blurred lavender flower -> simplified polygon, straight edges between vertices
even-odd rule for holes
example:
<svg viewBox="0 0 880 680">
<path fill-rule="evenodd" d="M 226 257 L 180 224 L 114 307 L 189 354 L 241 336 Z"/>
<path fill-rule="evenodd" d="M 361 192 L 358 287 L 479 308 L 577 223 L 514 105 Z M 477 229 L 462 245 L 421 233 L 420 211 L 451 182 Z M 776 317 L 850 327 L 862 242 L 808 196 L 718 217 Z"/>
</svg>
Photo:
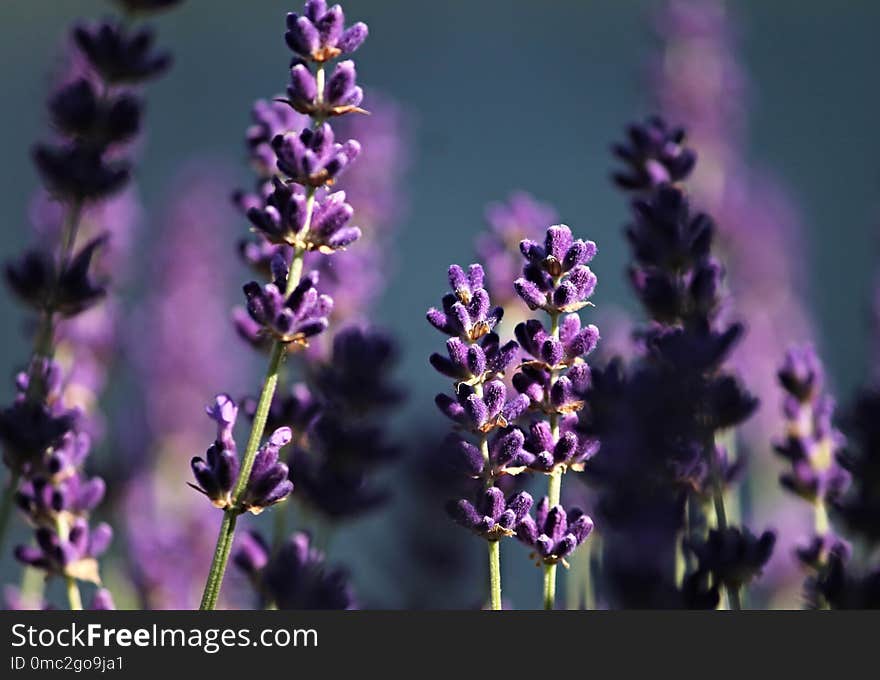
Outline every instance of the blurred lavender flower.
<svg viewBox="0 0 880 680">
<path fill-rule="evenodd" d="M 258 531 L 249 531 L 240 535 L 232 557 L 234 564 L 251 579 L 257 591 L 268 602 L 283 610 L 296 610 L 353 609 L 357 607 L 353 592 L 345 572 L 337 569 L 328 569 L 323 554 L 312 546 L 309 535 L 302 532 L 292 534 L 274 553 Z"/>
</svg>

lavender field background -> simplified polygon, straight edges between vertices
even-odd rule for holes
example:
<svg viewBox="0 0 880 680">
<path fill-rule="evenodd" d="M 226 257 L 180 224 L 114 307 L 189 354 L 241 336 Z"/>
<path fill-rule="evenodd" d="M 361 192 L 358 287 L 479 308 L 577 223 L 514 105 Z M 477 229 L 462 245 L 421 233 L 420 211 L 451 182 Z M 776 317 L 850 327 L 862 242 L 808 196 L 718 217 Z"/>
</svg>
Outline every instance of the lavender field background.
<svg viewBox="0 0 880 680">
<path fill-rule="evenodd" d="M 576 0 L 540 3 L 517 0 L 446 1 L 358 0 L 345 7 L 348 15 L 370 24 L 370 40 L 358 54 L 358 80 L 397 105 L 407 136 L 405 169 L 394 192 L 398 223 L 387 254 L 389 280 L 369 318 L 400 337 L 402 357 L 396 376 L 409 395 L 392 420 L 406 453 L 428 449 L 443 437 L 444 425 L 432 397 L 446 386 L 427 366 L 427 356 L 438 348 L 437 333 L 424 322 L 424 311 L 438 299 L 449 263 L 470 261 L 487 204 L 523 189 L 553 206 L 576 234 L 598 243 L 596 314 L 607 342 L 627 343 L 607 331 L 617 318 L 642 316 L 623 273 L 630 256 L 621 228 L 628 219 L 626 203 L 610 184 L 610 144 L 621 137 L 624 124 L 654 112 L 659 46 L 653 25 L 665 2 Z M 844 406 L 855 389 L 878 371 L 878 339 L 872 326 L 880 261 L 880 133 L 880 94 L 876 86 L 880 5 L 872 2 L 759 2 L 729 2 L 738 27 L 734 43 L 742 71 L 742 89 L 734 92 L 738 132 L 734 147 L 755 187 L 773 191 L 767 219 L 786 221 L 786 239 L 778 240 L 759 224 L 745 225 L 736 246 L 743 277 L 757 276 L 769 290 L 753 290 L 740 315 L 763 314 L 762 302 L 774 296 L 775 277 L 748 271 L 749 257 L 762 261 L 768 249 L 777 254 L 791 301 L 804 314 L 791 324 L 791 342 L 814 341 L 826 363 L 831 391 Z M 179 336 L 164 329 L 171 344 L 196 336 L 203 321 L 239 302 L 238 282 L 247 280 L 233 243 L 247 228 L 228 198 L 232 190 L 249 182 L 242 139 L 252 101 L 282 91 L 290 55 L 282 38 L 284 13 L 299 8 L 277 1 L 191 0 L 156 20 L 162 44 L 174 53 L 174 70 L 149 90 L 147 132 L 136 175 L 143 210 L 123 288 L 124 305 L 132 311 L 133 331 L 120 351 L 103 404 L 109 422 L 96 456 L 106 468 L 138 463 L 144 411 L 164 397 L 143 389 L 144 349 L 159 330 L 135 323 L 162 292 L 169 252 L 188 247 L 207 258 L 193 283 L 214 295 L 195 315 L 183 308 Z M 0 205 L 0 259 L 9 258 L 29 239 L 28 200 L 38 184 L 28 153 L 45 128 L 44 99 L 64 29 L 77 16 L 99 17 L 109 5 L 96 1 L 9 0 L 0 5 L 0 70 L 5 106 L 0 109 L 0 182 L 6 199 Z M 376 607 L 477 606 L 483 594 L 481 555 L 469 555 L 454 582 L 435 590 L 437 574 L 412 562 L 408 547 L 416 497 L 405 457 L 382 474 L 395 497 L 389 506 L 335 532 L 328 554 L 350 568 L 361 602 Z M 200 394 L 177 393 L 174 405 L 185 410 L 206 443 L 214 435 L 202 409 L 216 391 L 252 392 L 262 364 L 228 331 L 209 342 L 198 379 L 211 388 Z M 0 336 L 0 376 L 12 376 L 28 352 L 20 308 L 4 289 L 0 302 L 6 330 Z M 538 573 L 526 559 L 506 559 L 504 595 L 521 608 L 539 606 Z M 751 452 L 769 476 L 759 492 L 773 496 L 763 508 L 786 503 L 775 482 L 780 466 L 767 441 L 766 450 Z M 116 604 L 136 607 L 137 595 L 125 586 L 124 558 L 117 557 L 106 578 L 120 589 Z M 181 219 L 206 224 L 195 245 L 174 243 L 174 224 Z M 179 455 L 180 471 L 169 496 L 188 494 L 189 456 L 202 454 L 202 444 Z M 448 531 L 442 511 L 427 517 L 414 533 Z M 771 606 L 797 606 L 797 588 L 789 583 L 777 600 L 766 596 Z M 0 581 L 15 580 L 18 569 L 9 555 L 0 556 Z M 114 512 L 138 513 L 138 498 L 112 498 Z M 769 393 L 760 414 L 771 422 L 781 399 Z M 476 540 L 452 529 L 465 554 Z M 0 383 L 3 402 L 12 396 L 11 379 Z M 502 550 L 517 555 L 524 549 L 510 541 Z M 758 523 L 774 526 L 774 516 L 763 515 Z M 778 364 L 782 356 L 767 356 L 768 367 Z M 210 559 L 212 526 L 204 550 Z"/>
</svg>

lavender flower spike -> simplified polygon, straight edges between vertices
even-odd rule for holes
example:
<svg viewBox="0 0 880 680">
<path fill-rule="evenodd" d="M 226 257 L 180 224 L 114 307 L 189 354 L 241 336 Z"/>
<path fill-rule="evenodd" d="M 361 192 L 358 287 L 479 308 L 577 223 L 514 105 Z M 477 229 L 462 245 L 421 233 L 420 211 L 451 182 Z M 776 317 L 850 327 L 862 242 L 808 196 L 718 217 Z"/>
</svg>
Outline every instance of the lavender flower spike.
<svg viewBox="0 0 880 680">
<path fill-rule="evenodd" d="M 525 492 L 521 492 L 505 500 L 503 491 L 496 487 L 488 487 L 476 500 L 475 504 L 465 498 L 449 504 L 447 511 L 455 522 L 491 542 L 496 542 L 502 537 L 514 535 L 517 529 L 527 516 L 533 502 L 532 496 Z"/>
<path fill-rule="evenodd" d="M 325 62 L 357 49 L 367 36 L 366 26 L 358 23 L 346 29 L 342 10 L 338 5 L 328 8 L 324 0 L 307 0 L 302 15 L 288 14 L 285 41 L 298 56 L 292 65 L 288 101 L 261 106 L 248 138 L 258 175 L 255 194 L 240 194 L 236 200 L 262 237 L 260 244 L 246 246 L 247 256 L 263 265 L 268 260 L 272 282 L 263 285 L 255 281 L 245 284 L 246 314 L 237 310 L 235 320 L 240 335 L 258 349 L 269 349 L 269 361 L 256 406 L 251 430 L 220 529 L 200 608 L 215 609 L 228 561 L 238 515 L 246 511 L 256 513 L 286 497 L 292 489 L 287 466 L 278 460 L 279 449 L 291 441 L 294 435 L 287 427 L 275 431 L 261 448 L 283 361 L 288 351 L 307 347 L 310 338 L 328 329 L 333 308 L 332 297 L 317 293 L 318 271 L 303 274 L 306 253 L 333 254 L 354 243 L 361 235 L 359 228 L 349 225 L 353 212 L 343 193 L 324 193 L 360 154 L 361 144 L 354 138 L 340 144 L 327 120 L 357 111 L 363 96 L 353 62 L 339 63 L 327 80 Z M 278 106 L 290 106 L 309 116 L 310 121 L 298 123 L 292 114 L 279 112 Z M 302 433 L 297 433 L 297 444 L 302 444 Z"/>
<path fill-rule="evenodd" d="M 493 330 L 503 315 L 503 308 L 491 306 L 488 293 L 484 287 L 484 273 L 480 264 L 474 264 L 469 267 L 467 274 L 459 265 L 450 265 L 448 272 L 449 282 L 453 292 L 445 295 L 442 299 L 442 309 L 431 308 L 427 313 L 427 319 L 432 326 L 449 336 L 457 336 L 467 343 L 472 344 Z"/>
<path fill-rule="evenodd" d="M 550 565 L 561 562 L 564 566 L 568 566 L 565 558 L 572 554 L 576 548 L 586 540 L 593 528 L 593 520 L 577 507 L 566 512 L 561 505 L 550 507 L 548 498 L 544 497 L 537 506 L 534 519 L 530 516 L 526 516 L 519 525 L 516 532 L 519 540 L 526 545 L 534 549 L 534 555 L 538 560 L 538 564 Z"/>
</svg>

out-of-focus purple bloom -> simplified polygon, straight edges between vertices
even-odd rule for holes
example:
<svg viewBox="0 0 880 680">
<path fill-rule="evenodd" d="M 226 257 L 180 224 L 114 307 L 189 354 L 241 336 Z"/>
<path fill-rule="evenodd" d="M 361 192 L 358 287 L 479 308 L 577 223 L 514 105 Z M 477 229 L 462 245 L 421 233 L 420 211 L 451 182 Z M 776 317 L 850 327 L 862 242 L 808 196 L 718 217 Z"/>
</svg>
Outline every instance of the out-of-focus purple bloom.
<svg viewBox="0 0 880 680">
<path fill-rule="evenodd" d="M 777 453 L 790 463 L 790 469 L 783 473 L 780 479 L 783 486 L 811 503 L 832 503 L 839 499 L 849 484 L 850 474 L 837 462 L 837 455 L 844 445 L 844 438 L 832 425 L 834 403 L 830 396 L 823 393 L 823 370 L 814 349 L 810 345 L 790 349 L 777 375 L 786 395 L 783 406 L 787 423 L 787 436 L 773 446 Z"/>
<path fill-rule="evenodd" d="M 566 564 L 565 558 L 572 554 L 576 548 L 584 542 L 593 529 L 593 520 L 577 507 L 567 511 L 560 505 L 550 507 L 548 498 L 544 497 L 537 505 L 534 519 L 528 514 L 516 528 L 517 537 L 520 541 L 533 549 L 539 564 L 555 564 L 561 561 Z"/>
<path fill-rule="evenodd" d="M 614 155 L 624 163 L 625 169 L 614 174 L 613 178 L 619 187 L 636 192 L 645 192 L 663 184 L 679 182 L 687 178 L 695 166 L 696 160 L 696 152 L 685 145 L 685 132 L 683 128 L 670 128 L 662 118 L 655 116 L 647 119 L 644 124 L 633 124 L 628 127 L 626 142 L 613 145 Z"/>
<path fill-rule="evenodd" d="M 72 523 L 66 537 L 61 537 L 55 530 L 42 526 L 34 530 L 36 545 L 21 545 L 16 547 L 15 556 L 23 564 L 54 574 L 100 584 L 97 560 L 107 549 L 112 538 L 112 531 L 108 524 L 100 523 L 91 531 L 85 519 L 77 518 Z"/>
<path fill-rule="evenodd" d="M 281 610 L 356 609 L 356 601 L 346 573 L 341 570 L 328 568 L 323 554 L 312 546 L 309 535 L 301 532 L 292 535 L 273 553 L 263 537 L 257 531 L 249 531 L 240 535 L 232 555 L 233 563 L 252 580 L 258 592 L 267 600 Z"/>
<path fill-rule="evenodd" d="M 869 545 L 877 545 L 880 541 L 880 449 L 880 391 L 875 388 L 860 390 L 847 418 L 850 436 L 850 445 L 841 457 L 841 462 L 851 475 L 853 481 L 852 490 L 832 505 L 836 517 L 841 518 L 848 530 L 857 534 Z"/>
<path fill-rule="evenodd" d="M 451 503 L 447 507 L 447 511 L 455 522 L 489 541 L 496 541 L 506 536 L 514 535 L 521 522 L 525 520 L 534 500 L 527 492 L 520 492 L 506 499 L 502 490 L 496 487 L 490 487 L 477 496 L 475 504 L 465 498 Z"/>
<path fill-rule="evenodd" d="M 56 311 L 64 316 L 74 316 L 96 304 L 106 295 L 106 288 L 103 283 L 94 281 L 89 272 L 90 265 L 95 252 L 106 239 L 98 238 L 85 245 L 59 273 L 53 257 L 46 252 L 37 250 L 28 252 L 17 262 L 9 263 L 6 268 L 7 283 L 20 299 L 38 311 Z"/>
<path fill-rule="evenodd" d="M 760 575 L 761 571 L 770 558 L 776 541 L 776 534 L 772 531 L 766 531 L 759 536 L 754 535 L 746 528 L 729 527 L 725 530 L 711 529 L 706 540 L 691 542 L 689 546 L 698 559 L 698 571 L 710 573 L 716 581 L 728 588 L 739 588 L 747 584 Z"/>
<path fill-rule="evenodd" d="M 91 25 L 83 24 L 76 27 L 73 33 L 74 40 L 87 58 L 92 66 L 109 84 L 132 84 L 141 82 L 160 75 L 170 67 L 172 59 L 168 53 L 157 53 L 153 51 L 154 33 L 148 29 L 140 29 L 129 32 L 122 25 L 111 22 L 103 22 Z"/>
<path fill-rule="evenodd" d="M 289 48 L 302 58 L 321 63 L 342 55 L 354 52 L 364 41 L 368 34 L 367 26 L 361 22 L 356 23 L 346 29 L 343 10 L 338 4 L 328 8 L 325 0 L 306 0 L 302 16 L 292 12 L 287 15 L 287 31 L 285 39 Z"/>
</svg>

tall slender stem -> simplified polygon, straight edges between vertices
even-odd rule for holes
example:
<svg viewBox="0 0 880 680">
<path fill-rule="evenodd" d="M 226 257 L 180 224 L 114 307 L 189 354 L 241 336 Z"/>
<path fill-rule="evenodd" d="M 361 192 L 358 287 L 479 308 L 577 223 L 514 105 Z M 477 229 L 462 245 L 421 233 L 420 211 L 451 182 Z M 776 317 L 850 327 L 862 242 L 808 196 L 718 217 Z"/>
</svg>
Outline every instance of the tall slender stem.
<svg viewBox="0 0 880 680">
<path fill-rule="evenodd" d="M 280 369 L 286 353 L 286 343 L 277 341 L 273 344 L 267 369 L 241 465 L 240 472 L 233 490 L 231 505 L 225 512 L 200 606 L 200 610 L 213 610 L 216 606 L 226 569 L 233 539 L 237 517 L 240 513 L 239 502 L 248 482 L 259 445 L 262 440 L 272 401 L 277 387 Z M 302 279 L 304 249 L 296 248 L 290 265 L 285 295 L 289 295 Z M 309 230 L 314 209 L 315 189 L 310 187 L 307 192 L 306 219 L 301 233 L 305 234 Z"/>
<path fill-rule="evenodd" d="M 83 609 L 82 601 L 80 592 L 75 578 L 68 576 L 66 577 L 66 591 L 70 610 L 75 611 L 79 611 Z"/>
<path fill-rule="evenodd" d="M 551 611 L 554 607 L 555 600 L 557 564 L 553 564 L 544 566 L 544 584 L 543 588 L 544 608 Z M 556 467 L 548 476 L 548 501 L 551 508 L 560 504 L 562 476 L 562 468 Z M 559 437 L 559 414 L 554 412 L 550 414 L 549 419 L 552 439 L 555 444 Z M 559 313 L 550 313 L 551 336 L 558 339 L 559 335 Z M 550 381 L 551 389 L 557 378 L 555 368 L 550 368 Z"/>
<path fill-rule="evenodd" d="M 491 610 L 502 610 L 501 593 L 500 554 L 500 540 L 490 540 L 488 543 L 489 567 L 490 603 Z"/>
<path fill-rule="evenodd" d="M 543 594 L 544 592 L 543 602 L 545 610 L 553 610 L 555 603 L 556 580 L 555 576 L 556 572 L 556 564 L 544 565 L 544 585 Z"/>
</svg>

